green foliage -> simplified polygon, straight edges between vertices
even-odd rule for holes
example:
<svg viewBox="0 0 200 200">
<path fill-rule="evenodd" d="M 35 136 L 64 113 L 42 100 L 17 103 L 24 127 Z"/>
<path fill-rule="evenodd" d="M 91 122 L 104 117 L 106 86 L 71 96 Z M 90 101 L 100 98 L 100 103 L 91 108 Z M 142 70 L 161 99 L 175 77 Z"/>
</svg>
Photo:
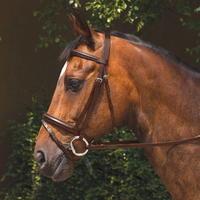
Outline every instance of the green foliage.
<svg viewBox="0 0 200 200">
<path fill-rule="evenodd" d="M 193 2 L 191 5 L 191 2 L 187 1 L 183 4 L 179 3 L 178 9 L 177 9 L 180 14 L 181 14 L 180 21 L 184 27 L 193 31 L 195 32 L 198 37 L 198 38 L 196 41 L 196 46 L 195 46 L 191 48 L 186 48 L 186 51 L 190 54 L 196 57 L 196 63 L 200 63 L 200 14 L 200 2 Z"/>
<path fill-rule="evenodd" d="M 64 183 L 54 183 L 50 180 L 38 175 L 37 168 L 32 156 L 33 154 L 34 143 L 35 137 L 39 129 L 41 112 L 45 109 L 37 104 L 36 103 L 27 115 L 24 123 L 13 122 L 7 132 L 10 136 L 12 147 L 12 152 L 9 161 L 7 171 L 1 181 L 0 200 L 7 200 L 67 200 L 117 200 L 168 200 L 169 196 L 166 192 L 164 188 L 160 183 L 159 178 L 154 173 L 144 156 L 143 151 L 139 150 L 123 150 L 119 149 L 114 151 L 105 151 L 91 152 L 79 162 L 72 177 Z M 118 131 L 117 135 L 126 138 L 130 137 L 130 131 L 123 129 Z M 112 136 L 104 139 L 110 139 Z"/>
<path fill-rule="evenodd" d="M 158 5 L 162 5 L 160 0 L 156 0 L 158 1 L 145 0 L 147 1 L 135 0 L 133 4 L 133 0 L 120 0 L 110 1 L 100 0 L 97 0 L 93 1 L 88 1 L 85 6 L 86 10 L 86 11 L 90 11 L 92 18 L 91 16 L 91 21 L 101 27 L 109 27 L 115 22 L 120 20 L 120 22 L 127 22 L 133 24 L 133 27 L 136 27 L 136 31 L 138 32 L 142 29 L 144 25 L 153 19 L 155 19 L 160 13 L 160 9 L 154 4 Z"/>
<path fill-rule="evenodd" d="M 187 29 L 193 30 L 196 36 L 200 37 L 200 19 L 199 21 L 200 6 L 199 1 L 181 0 L 174 0 L 176 1 L 168 0 L 144 0 L 116 0 L 112 1 L 108 0 L 87 0 L 83 1 L 77 0 L 56 0 L 52 1 L 42 0 L 41 3 L 41 9 L 34 12 L 33 15 L 38 18 L 42 25 L 42 30 L 40 36 L 40 41 L 38 46 L 41 48 L 46 48 L 53 44 L 55 45 L 64 46 L 68 40 L 64 34 L 71 30 L 67 26 L 67 15 L 72 12 L 72 9 L 80 8 L 85 11 L 89 23 L 93 25 L 93 27 L 104 29 L 106 27 L 111 27 L 118 24 L 123 24 L 126 26 L 131 24 L 133 32 L 137 34 L 137 33 L 141 32 L 146 25 L 154 21 L 159 19 L 163 13 L 170 11 L 174 12 L 180 20 L 181 24 Z M 200 42 L 198 38 L 195 46 L 191 48 L 186 48 L 186 51 L 190 54 L 196 56 L 196 62 L 200 62 Z"/>
<path fill-rule="evenodd" d="M 139 0 L 135 0 L 134 3 L 130 0 L 117 0 L 113 1 L 103 0 L 85 1 L 73 0 L 68 1 L 62 0 L 47 1 L 43 0 L 41 4 L 41 10 L 34 11 L 33 15 L 38 18 L 42 25 L 42 31 L 40 37 L 39 48 L 46 48 L 53 44 L 61 46 L 66 44 L 66 40 L 65 33 L 69 30 L 66 25 L 67 25 L 67 15 L 72 12 L 72 9 L 80 8 L 87 13 L 87 18 L 89 23 L 96 27 L 103 29 L 106 27 L 111 27 L 111 25 L 118 22 L 123 23 L 128 23 L 133 24 L 134 29 L 132 30 L 135 32 L 140 32 L 144 26 L 160 15 L 164 5 L 161 0 L 152 1 L 150 0 L 143 1 Z"/>
<path fill-rule="evenodd" d="M 65 0 L 56 0 L 52 1 L 41 1 L 41 7 L 44 9 L 38 10 L 33 12 L 33 16 L 37 17 L 40 22 L 41 22 L 42 26 L 41 34 L 39 36 L 39 41 L 40 41 L 38 45 L 39 48 L 47 48 L 51 45 L 55 44 L 61 46 L 62 46 L 62 44 L 66 43 L 66 39 L 65 34 L 67 31 L 67 18 L 63 17 L 63 16 L 65 12 L 64 7 L 65 9 Z"/>
</svg>

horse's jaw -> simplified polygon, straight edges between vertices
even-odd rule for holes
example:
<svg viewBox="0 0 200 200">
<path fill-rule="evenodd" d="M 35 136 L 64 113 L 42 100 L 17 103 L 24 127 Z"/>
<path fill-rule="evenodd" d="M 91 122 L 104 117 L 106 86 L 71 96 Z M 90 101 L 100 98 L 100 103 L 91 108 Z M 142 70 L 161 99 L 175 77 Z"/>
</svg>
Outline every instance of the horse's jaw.
<svg viewBox="0 0 200 200">
<path fill-rule="evenodd" d="M 74 169 L 74 163 L 66 159 L 66 157 L 65 157 L 61 160 L 60 164 L 59 162 L 55 168 L 54 172 L 50 178 L 55 182 L 61 182 L 66 180 L 70 177 L 72 176 Z"/>
</svg>

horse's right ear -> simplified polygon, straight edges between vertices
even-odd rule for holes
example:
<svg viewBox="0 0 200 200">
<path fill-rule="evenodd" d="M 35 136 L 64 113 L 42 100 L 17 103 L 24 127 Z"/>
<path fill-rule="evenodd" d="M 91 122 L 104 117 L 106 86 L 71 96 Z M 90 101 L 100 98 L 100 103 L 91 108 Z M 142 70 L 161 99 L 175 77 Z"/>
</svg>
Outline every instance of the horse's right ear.
<svg viewBox="0 0 200 200">
<path fill-rule="evenodd" d="M 88 25 L 86 21 L 85 19 L 84 21 L 84 17 L 81 17 L 80 14 L 76 13 L 75 15 L 69 15 L 69 20 L 72 25 L 72 27 L 76 35 L 81 35 L 86 43 L 86 44 L 90 46 L 89 47 L 93 48 L 94 46 L 94 41 L 92 31 Z"/>
</svg>

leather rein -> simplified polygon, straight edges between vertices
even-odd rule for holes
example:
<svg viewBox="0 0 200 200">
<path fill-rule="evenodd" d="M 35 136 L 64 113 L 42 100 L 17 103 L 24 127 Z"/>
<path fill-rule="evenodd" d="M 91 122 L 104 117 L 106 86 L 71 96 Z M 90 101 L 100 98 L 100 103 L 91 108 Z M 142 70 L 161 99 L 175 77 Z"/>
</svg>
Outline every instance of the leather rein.
<svg viewBox="0 0 200 200">
<path fill-rule="evenodd" d="M 47 113 L 43 114 L 42 125 L 46 130 L 50 137 L 63 152 L 69 159 L 74 160 L 74 155 L 78 157 L 84 156 L 90 150 L 102 150 L 106 149 L 127 148 L 136 148 L 155 147 L 162 146 L 175 145 L 187 143 L 198 140 L 200 139 L 200 135 L 192 137 L 179 140 L 151 143 L 141 143 L 137 140 L 132 140 L 111 142 L 97 143 L 90 142 L 86 139 L 86 135 L 82 131 L 86 124 L 90 114 L 91 114 L 99 95 L 101 87 L 104 85 L 106 92 L 107 99 L 113 126 L 115 126 L 115 118 L 113 106 L 110 95 L 110 90 L 108 82 L 108 78 L 107 69 L 109 59 L 110 51 L 110 33 L 106 31 L 105 36 L 102 59 L 100 59 L 92 55 L 87 54 L 74 49 L 71 50 L 70 56 L 74 56 L 93 61 L 100 65 L 99 72 L 94 83 L 89 97 L 85 105 L 74 126 L 72 126 L 61 120 Z M 55 134 L 51 128 L 48 124 L 55 126 L 69 133 L 75 135 L 70 142 L 64 144 L 60 141 L 58 139 Z M 82 141 L 85 145 L 85 151 L 80 153 L 76 151 L 74 144 L 76 140 Z"/>
</svg>

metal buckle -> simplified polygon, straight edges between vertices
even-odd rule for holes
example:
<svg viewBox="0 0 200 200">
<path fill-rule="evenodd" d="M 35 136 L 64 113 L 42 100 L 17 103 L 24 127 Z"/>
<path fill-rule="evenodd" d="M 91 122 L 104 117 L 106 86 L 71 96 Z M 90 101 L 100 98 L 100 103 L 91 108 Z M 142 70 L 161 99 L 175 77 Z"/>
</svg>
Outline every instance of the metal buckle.
<svg viewBox="0 0 200 200">
<path fill-rule="evenodd" d="M 79 136 L 75 136 L 70 142 L 70 148 L 74 155 L 81 157 L 82 156 L 86 155 L 88 153 L 88 149 L 84 150 L 86 151 L 82 153 L 77 153 L 74 147 L 73 143 L 74 141 L 79 139 L 81 137 Z M 89 145 L 89 144 L 87 140 L 83 137 L 82 140 L 85 144 L 86 145 L 86 149 Z"/>
<path fill-rule="evenodd" d="M 105 74 L 103 77 L 103 79 L 108 79 L 108 74 Z"/>
<path fill-rule="evenodd" d="M 103 78 L 98 78 L 100 77 L 96 78 L 96 81 L 100 83 L 104 82 L 103 81 Z"/>
<path fill-rule="evenodd" d="M 108 78 L 108 74 L 105 74 L 105 76 L 104 74 L 102 78 L 98 77 L 97 76 L 96 81 L 100 82 L 101 83 L 106 79 Z"/>
</svg>

